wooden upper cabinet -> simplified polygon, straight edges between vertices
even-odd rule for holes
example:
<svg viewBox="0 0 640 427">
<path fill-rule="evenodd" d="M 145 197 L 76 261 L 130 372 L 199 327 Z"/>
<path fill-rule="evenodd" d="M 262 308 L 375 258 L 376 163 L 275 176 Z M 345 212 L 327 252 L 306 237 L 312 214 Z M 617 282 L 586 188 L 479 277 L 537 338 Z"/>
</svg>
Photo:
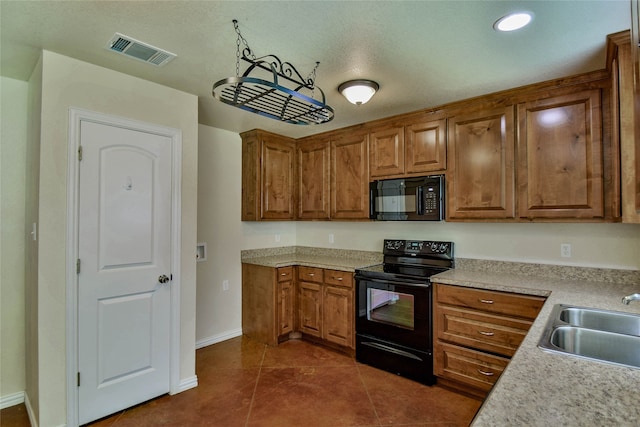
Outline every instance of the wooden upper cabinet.
<svg viewBox="0 0 640 427">
<path fill-rule="evenodd" d="M 408 174 L 423 173 L 446 170 L 446 119 L 439 120 L 426 121 L 410 125 L 405 127 L 405 172 Z"/>
<path fill-rule="evenodd" d="M 519 123 L 518 130 L 518 146 L 519 214 L 521 218 L 574 218 L 604 218 L 603 187 L 603 169 L 602 120 L 600 90 L 596 89 L 518 104 Z"/>
<path fill-rule="evenodd" d="M 368 134 L 349 134 L 331 141 L 331 219 L 369 219 L 369 205 Z"/>
<path fill-rule="evenodd" d="M 607 67 L 611 73 L 611 80 L 612 94 L 611 98 L 613 146 L 619 147 L 620 171 L 620 205 L 616 211 L 621 214 L 622 222 L 631 223 L 640 223 L 640 132 L 636 133 L 636 127 L 640 129 L 640 86 L 634 91 L 634 74 L 630 33 L 629 30 L 607 36 Z M 639 104 L 636 112 L 634 103 Z"/>
<path fill-rule="evenodd" d="M 297 218 L 302 219 L 330 219 L 330 146 L 328 141 L 324 140 L 306 140 L 298 143 L 297 150 L 297 183 L 298 199 Z"/>
<path fill-rule="evenodd" d="M 295 195 L 294 191 L 295 149 L 295 144 L 293 140 L 288 138 L 262 131 L 256 130 L 240 134 L 243 141 L 242 180 L 242 220 L 273 220 L 294 219 L 294 205 Z"/>
<path fill-rule="evenodd" d="M 382 130 L 371 132 L 369 137 L 370 141 L 369 153 L 370 177 L 372 179 L 389 176 L 403 174 L 405 169 L 404 142 L 404 127 L 391 127 Z"/>
<path fill-rule="evenodd" d="M 371 132 L 369 137 L 370 161 L 370 176 L 371 180 L 383 178 L 409 176 L 413 176 L 446 169 L 446 120 L 426 120 L 403 126 L 388 127 Z"/>
<path fill-rule="evenodd" d="M 503 108 L 499 108 L 451 117 L 448 126 L 448 148 L 449 158 L 447 174 L 447 220 L 470 219 L 511 219 L 515 217 L 514 185 L 514 106 L 508 106 Z"/>
</svg>

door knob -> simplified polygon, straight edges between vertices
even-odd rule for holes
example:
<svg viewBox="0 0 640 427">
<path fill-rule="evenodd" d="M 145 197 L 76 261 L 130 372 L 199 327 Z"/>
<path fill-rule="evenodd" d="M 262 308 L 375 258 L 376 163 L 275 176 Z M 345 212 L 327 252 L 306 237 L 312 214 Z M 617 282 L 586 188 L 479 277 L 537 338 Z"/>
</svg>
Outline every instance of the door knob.
<svg viewBox="0 0 640 427">
<path fill-rule="evenodd" d="M 169 282 L 169 277 L 165 275 L 160 275 L 162 276 L 159 276 L 158 280 L 161 284 L 165 284 Z"/>
</svg>

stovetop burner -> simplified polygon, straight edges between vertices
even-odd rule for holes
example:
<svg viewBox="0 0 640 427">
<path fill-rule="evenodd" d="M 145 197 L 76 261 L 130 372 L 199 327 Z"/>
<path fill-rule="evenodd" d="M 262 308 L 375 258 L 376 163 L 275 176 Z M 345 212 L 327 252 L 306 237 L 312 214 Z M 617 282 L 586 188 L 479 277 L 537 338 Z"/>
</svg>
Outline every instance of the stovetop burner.
<svg viewBox="0 0 640 427">
<path fill-rule="evenodd" d="M 356 274 L 367 277 L 407 279 L 427 279 L 431 276 L 454 267 L 453 242 L 406 240 L 384 240 L 383 253 L 385 263 L 365 268 L 356 270 Z"/>
</svg>

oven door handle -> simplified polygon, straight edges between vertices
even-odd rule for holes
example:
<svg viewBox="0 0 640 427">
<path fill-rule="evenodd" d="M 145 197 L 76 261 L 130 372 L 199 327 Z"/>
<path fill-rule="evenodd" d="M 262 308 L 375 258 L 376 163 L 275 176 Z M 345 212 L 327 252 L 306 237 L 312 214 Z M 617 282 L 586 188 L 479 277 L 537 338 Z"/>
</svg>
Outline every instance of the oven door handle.
<svg viewBox="0 0 640 427">
<path fill-rule="evenodd" d="M 376 349 L 392 353 L 419 361 L 424 361 L 421 358 L 411 353 L 404 351 L 388 346 L 376 342 L 366 341 L 362 341 L 362 345 L 368 346 Z"/>
<path fill-rule="evenodd" d="M 407 286 L 416 287 L 425 287 L 427 288 L 431 286 L 429 281 L 423 282 L 404 281 L 384 279 L 374 278 L 364 276 L 356 275 L 355 278 L 358 281 L 364 281 L 383 284 L 386 285 Z"/>
</svg>

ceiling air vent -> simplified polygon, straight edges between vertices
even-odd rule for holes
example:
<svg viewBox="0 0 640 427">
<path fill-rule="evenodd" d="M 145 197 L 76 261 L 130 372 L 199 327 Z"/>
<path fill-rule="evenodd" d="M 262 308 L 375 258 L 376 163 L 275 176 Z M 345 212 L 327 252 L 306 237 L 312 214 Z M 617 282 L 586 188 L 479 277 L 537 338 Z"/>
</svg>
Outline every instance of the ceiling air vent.
<svg viewBox="0 0 640 427">
<path fill-rule="evenodd" d="M 155 47 L 116 32 L 106 46 L 107 49 L 138 60 L 158 66 L 163 66 L 178 56 L 172 53 Z"/>
</svg>

